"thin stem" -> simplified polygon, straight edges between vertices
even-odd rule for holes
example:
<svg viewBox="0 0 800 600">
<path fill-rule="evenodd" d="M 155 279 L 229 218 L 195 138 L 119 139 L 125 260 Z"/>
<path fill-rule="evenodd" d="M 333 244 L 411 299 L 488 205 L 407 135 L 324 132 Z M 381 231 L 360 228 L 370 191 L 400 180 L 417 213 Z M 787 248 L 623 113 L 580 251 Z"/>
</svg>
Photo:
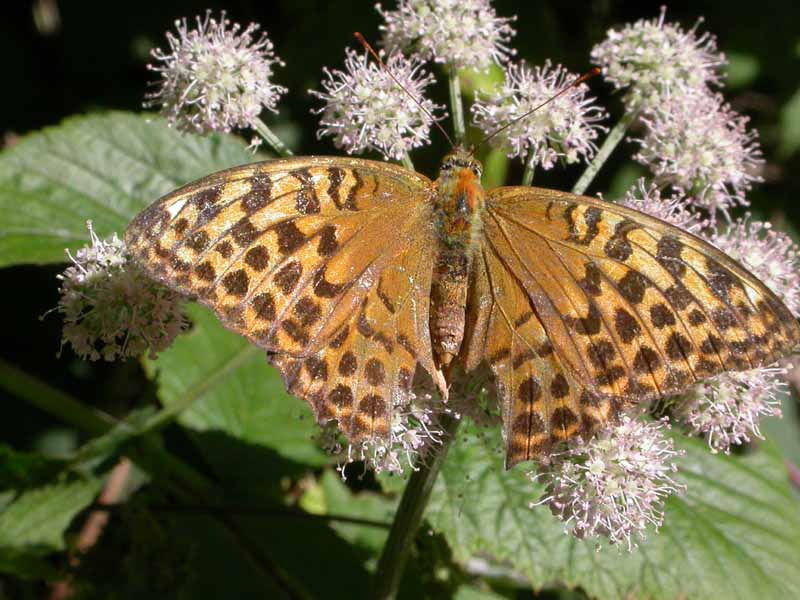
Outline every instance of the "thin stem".
<svg viewBox="0 0 800 600">
<path fill-rule="evenodd" d="M 88 434 L 95 436 L 105 434 L 117 421 L 113 417 L 103 412 L 86 406 L 67 394 L 49 386 L 36 378 L 0 359 L 0 387 L 13 394 L 23 399 L 44 412 L 51 415 Z"/>
<path fill-rule="evenodd" d="M 625 112 L 620 120 L 609 133 L 592 161 L 587 167 L 571 191 L 576 194 L 583 194 L 616 147 L 623 138 L 628 129 L 640 112 L 637 107 L 632 110 Z"/>
<path fill-rule="evenodd" d="M 451 68 L 449 72 L 449 86 L 450 100 L 456 143 L 462 143 L 466 134 L 462 98 L 461 92 L 459 74 L 457 69 Z"/>
<path fill-rule="evenodd" d="M 293 154 L 283 142 L 278 137 L 260 118 L 256 118 L 253 127 L 261 136 L 280 156 L 285 158 L 293 156 Z"/>
<path fill-rule="evenodd" d="M 448 415 L 443 415 L 441 421 L 443 432 L 442 443 L 431 447 L 429 452 L 419 464 L 409 479 L 394 518 L 388 538 L 384 546 L 373 580 L 372 600 L 387 600 L 395 597 L 411 546 L 420 524 L 437 476 L 448 452 L 449 446 L 461 421 Z"/>
<path fill-rule="evenodd" d="M 535 168 L 536 156 L 537 156 L 536 151 L 532 149 L 528 157 L 523 175 L 522 182 L 522 186 L 531 186 L 533 180 Z"/>
<path fill-rule="evenodd" d="M 415 169 L 412 161 L 408 152 L 404 152 L 403 156 L 401 159 L 401 161 L 404 167 L 409 170 L 414 171 L 415 171 Z"/>
</svg>

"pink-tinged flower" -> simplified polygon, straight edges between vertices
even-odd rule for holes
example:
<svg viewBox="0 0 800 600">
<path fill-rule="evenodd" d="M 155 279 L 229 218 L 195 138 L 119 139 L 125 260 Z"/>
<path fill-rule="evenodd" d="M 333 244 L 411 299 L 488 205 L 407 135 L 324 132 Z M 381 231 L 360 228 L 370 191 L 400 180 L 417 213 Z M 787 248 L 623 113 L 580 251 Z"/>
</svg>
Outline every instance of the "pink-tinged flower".
<svg viewBox="0 0 800 600">
<path fill-rule="evenodd" d="M 321 115 L 318 137 L 332 136 L 335 145 L 351 154 L 364 152 L 371 149 L 380 152 L 385 158 L 402 159 L 411 149 L 430 143 L 429 132 L 436 112 L 443 108 L 424 97 L 425 89 L 436 80 L 422 69 L 422 62 L 416 58 L 407 59 L 400 54 L 393 54 L 386 61 L 386 70 L 370 60 L 367 53 L 361 54 L 348 48 L 345 63 L 345 70 L 324 70 L 326 77 L 322 82 L 323 92 L 310 90 L 311 94 L 324 101 L 325 105 L 314 112 Z M 408 94 L 391 78 L 387 70 L 403 85 Z M 417 102 L 426 110 L 421 110 Z"/>
<path fill-rule="evenodd" d="M 704 219 L 698 213 L 691 211 L 691 204 L 679 194 L 674 193 L 669 197 L 662 197 L 658 184 L 650 182 L 649 186 L 644 178 L 640 178 L 619 203 L 625 206 L 665 221 L 683 230 L 698 235 L 708 226 L 708 221 Z"/>
<path fill-rule="evenodd" d="M 737 205 L 747 205 L 745 195 L 754 183 L 762 180 L 758 172 L 763 162 L 756 131 L 747 131 L 748 118 L 737 114 L 723 100 L 721 96 L 703 92 L 666 97 L 660 105 L 642 117 L 647 129 L 635 159 L 650 168 L 660 185 L 670 184 L 697 205 L 706 208 L 713 217 L 717 210 L 727 213 L 727 209 Z"/>
<path fill-rule="evenodd" d="M 507 46 L 515 32 L 510 24 L 514 18 L 499 18 L 488 0 L 399 0 L 397 10 L 385 11 L 379 3 L 376 8 L 386 22 L 380 28 L 384 35 L 382 45 L 389 50 L 411 50 L 426 59 L 432 59 L 456 69 L 486 70 L 492 64 L 504 64 L 515 52 Z"/>
<path fill-rule="evenodd" d="M 169 53 L 156 48 L 151 55 L 161 63 L 147 66 L 160 75 L 157 91 L 146 95 L 146 107 L 159 107 L 170 124 L 181 130 L 205 135 L 211 132 L 229 132 L 236 128 L 252 128 L 264 108 L 276 112 L 276 104 L 287 89 L 271 83 L 274 65 L 284 65 L 274 54 L 273 45 L 264 32 L 257 36 L 259 25 L 251 23 L 243 31 L 240 25 L 229 21 L 223 12 L 219 21 L 211 17 L 209 10 L 204 19 L 196 16 L 196 29 L 190 29 L 186 19 L 176 21 L 177 37 L 168 31 Z"/>
<path fill-rule="evenodd" d="M 615 88 L 626 90 L 625 103 L 629 110 L 642 105 L 656 109 L 664 96 L 669 95 L 679 97 L 685 92 L 717 85 L 720 81 L 719 70 L 726 62 L 724 55 L 718 52 L 715 37 L 708 33 L 697 35 L 700 19 L 690 30 L 685 31 L 678 25 L 664 22 L 666 9 L 662 8 L 660 16 L 652 20 L 641 20 L 618 29 L 610 29 L 605 40 L 593 48 L 591 55 L 593 62 L 602 68 L 605 79 L 613 84 Z"/>
<path fill-rule="evenodd" d="M 532 479 L 545 485 L 546 489 L 542 498 L 531 506 L 547 504 L 553 514 L 565 523 L 565 531 L 579 538 L 606 537 L 611 544 L 625 544 L 630 551 L 637 545 L 633 536 L 644 538 L 646 529 L 651 525 L 656 531 L 664 521 L 663 502 L 670 494 L 684 491 L 684 487 L 676 482 L 671 476 L 677 469 L 674 459 L 683 453 L 674 449 L 672 440 L 664 436 L 663 430 L 668 427 L 667 421 L 647 422 L 623 415 L 617 424 L 610 423 L 587 442 L 578 441 L 567 450 L 553 455 L 548 464 L 542 465 Z"/>
<path fill-rule="evenodd" d="M 373 469 L 377 474 L 386 471 L 392 473 L 402 473 L 406 467 L 415 468 L 420 458 L 424 459 L 426 450 L 433 445 L 441 444 L 443 433 L 438 424 L 437 415 L 446 410 L 435 395 L 420 391 L 402 399 L 397 398 L 389 439 L 373 438 L 367 439 L 357 445 L 349 444 L 345 464 L 340 467 L 342 474 L 347 464 L 356 461 L 363 461 L 366 467 Z"/>
<path fill-rule="evenodd" d="M 61 280 L 59 304 L 55 310 L 63 315 L 64 323 L 62 345 L 69 344 L 80 357 L 92 360 L 104 359 L 108 361 L 140 356 L 148 351 L 151 358 L 171 345 L 175 338 L 187 325 L 184 313 L 185 298 L 153 282 L 129 257 L 122 241 L 115 234 L 106 240 L 99 239 L 88 222 L 91 245 L 81 248 L 74 256 L 66 251 L 73 264 L 57 277 Z"/>
<path fill-rule="evenodd" d="M 607 130 L 598 123 L 607 117 L 603 109 L 594 103 L 595 98 L 587 97 L 589 89 L 584 83 L 572 88 L 546 105 L 503 130 L 490 141 L 496 146 L 508 148 L 508 157 L 521 157 L 532 166 L 540 165 L 545 169 L 551 169 L 560 157 L 570 163 L 591 158 L 597 149 L 595 142 L 600 132 Z M 498 90 L 485 98 L 478 98 L 472 106 L 473 121 L 487 136 L 550 99 L 577 78 L 560 65 L 554 67 L 548 60 L 544 65 L 531 68 L 524 65 L 510 65 L 506 72 L 506 80 Z"/>
<path fill-rule="evenodd" d="M 685 424 L 691 433 L 705 437 L 712 451 L 729 453 L 731 446 L 751 441 L 755 437 L 763 439 L 759 429 L 759 421 L 762 416 L 781 416 L 779 397 L 787 392 L 788 386 L 785 380 L 788 368 L 783 366 L 772 366 L 747 371 L 723 373 L 698 384 L 688 393 L 674 399 L 674 418 Z"/>
<path fill-rule="evenodd" d="M 800 314 L 800 249 L 786 233 L 774 230 L 769 222 L 750 221 L 749 216 L 736 220 L 726 229 L 710 237 L 711 242 L 743 265 L 771 289 L 795 315 Z"/>
</svg>

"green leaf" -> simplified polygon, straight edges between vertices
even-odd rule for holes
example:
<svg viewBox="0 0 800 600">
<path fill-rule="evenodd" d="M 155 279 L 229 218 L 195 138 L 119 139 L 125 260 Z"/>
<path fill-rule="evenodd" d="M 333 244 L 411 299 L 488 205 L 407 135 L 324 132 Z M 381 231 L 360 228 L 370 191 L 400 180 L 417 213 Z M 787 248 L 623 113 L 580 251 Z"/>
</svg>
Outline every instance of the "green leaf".
<svg viewBox="0 0 800 600">
<path fill-rule="evenodd" d="M 6 571 L 22 577 L 38 577 L 52 575 L 51 569 L 40 558 L 48 554 L 65 548 L 64 533 L 76 515 L 90 504 L 103 485 L 103 479 L 98 477 L 76 477 L 65 474 L 59 482 L 22 492 L 0 512 L 0 571 Z"/>
<path fill-rule="evenodd" d="M 772 448 L 744 457 L 730 457 L 710 454 L 702 442 L 681 438 L 678 444 L 688 452 L 680 461 L 678 478 L 688 485 L 688 493 L 671 497 L 667 503 L 665 524 L 659 534 L 651 533 L 631 555 L 605 546 L 597 553 L 595 541 L 581 541 L 564 535 L 561 523 L 544 507 L 528 508 L 543 492 L 526 477 L 524 467 L 504 472 L 498 436 L 495 432 L 477 434 L 473 426 L 462 426 L 434 489 L 427 515 L 434 528 L 446 534 L 456 560 L 463 562 L 474 556 L 489 556 L 527 575 L 535 589 L 557 581 L 569 587 L 581 586 L 589 595 L 601 597 L 696 598 L 791 598 L 800 586 L 797 558 L 800 554 L 800 506 L 790 492 L 782 459 Z"/>
<path fill-rule="evenodd" d="M 392 501 L 381 495 L 369 492 L 353 493 L 344 483 L 339 475 L 330 470 L 326 470 L 318 483 L 322 489 L 326 514 L 367 520 L 385 524 L 385 527 L 372 526 L 344 522 L 335 520 L 331 521 L 331 527 L 343 538 L 352 544 L 371 550 L 376 558 L 383 546 L 389 532 L 398 498 Z"/>
<path fill-rule="evenodd" d="M 103 237 L 113 232 L 121 234 L 132 217 L 159 197 L 183 184 L 215 171 L 255 160 L 241 141 L 233 136 L 211 136 L 207 138 L 180 133 L 168 127 L 163 119 L 150 115 L 113 112 L 69 118 L 61 124 L 27 136 L 9 150 L 0 154 L 0 211 L 3 215 L 3 225 L 0 229 L 0 266 L 24 263 L 65 262 L 64 247 L 80 247 L 88 242 L 85 220 L 91 219 L 98 234 Z"/>
<path fill-rule="evenodd" d="M 18 489 L 25 487 L 32 487 L 48 480 L 60 471 L 64 466 L 64 461 L 37 453 L 19 452 L 5 444 L 0 444 L 0 490 Z"/>
<path fill-rule="evenodd" d="M 189 333 L 179 337 L 175 344 L 156 361 L 147 363 L 148 372 L 157 378 L 160 399 L 168 410 L 179 412 L 178 422 L 188 428 L 206 458 L 222 477 L 242 481 L 265 478 L 269 470 L 282 473 L 291 468 L 285 461 L 315 466 L 326 464 L 331 461 L 312 439 L 318 429 L 310 409 L 304 402 L 287 394 L 278 372 L 267 363 L 265 351 L 255 346 L 242 337 L 226 330 L 208 310 L 192 305 L 189 312 L 195 326 Z"/>
</svg>

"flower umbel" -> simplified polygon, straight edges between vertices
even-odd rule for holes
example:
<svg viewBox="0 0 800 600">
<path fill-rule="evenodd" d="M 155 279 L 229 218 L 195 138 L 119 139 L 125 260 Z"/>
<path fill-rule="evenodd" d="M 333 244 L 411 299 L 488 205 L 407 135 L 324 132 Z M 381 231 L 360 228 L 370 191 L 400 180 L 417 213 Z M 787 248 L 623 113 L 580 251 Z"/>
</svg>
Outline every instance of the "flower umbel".
<svg viewBox="0 0 800 600">
<path fill-rule="evenodd" d="M 402 49 L 411 49 L 427 59 L 446 64 L 455 69 L 471 68 L 485 71 L 492 63 L 501 64 L 516 52 L 507 46 L 515 32 L 510 23 L 515 19 L 498 17 L 488 0 L 400 0 L 398 8 L 393 11 L 384 11 L 380 4 L 375 6 L 386 22 L 379 28 L 384 32 L 383 45 L 387 50 Z"/>
<path fill-rule="evenodd" d="M 405 464 L 414 469 L 420 457 L 424 455 L 426 448 L 432 444 L 441 444 L 443 432 L 437 424 L 437 414 L 445 409 L 437 400 L 438 396 L 420 390 L 419 393 L 412 392 L 408 398 L 396 403 L 391 431 L 388 439 L 370 438 L 358 444 L 348 446 L 346 464 L 359 459 L 377 473 L 384 471 L 392 473 L 403 473 Z"/>
<path fill-rule="evenodd" d="M 582 84 L 572 88 L 545 106 L 500 132 L 492 141 L 496 146 L 509 146 L 509 157 L 522 157 L 533 166 L 540 165 L 545 169 L 553 168 L 558 158 L 563 157 L 569 164 L 592 157 L 597 148 L 594 141 L 605 128 L 598 124 L 607 116 L 603 109 L 594 104 L 594 98 L 587 98 L 588 86 Z M 505 83 L 489 97 L 476 100 L 472 107 L 474 123 L 487 135 L 518 118 L 562 91 L 576 76 L 559 65 L 553 67 L 549 61 L 543 66 L 538 66 L 532 69 L 524 65 L 512 65 L 507 69 Z"/>
<path fill-rule="evenodd" d="M 703 219 L 698 213 L 690 211 L 691 204 L 679 194 L 674 194 L 667 198 L 662 198 L 660 188 L 654 183 L 647 184 L 645 178 L 640 178 L 626 193 L 624 199 L 620 201 L 622 205 L 647 214 L 672 224 L 681 229 L 697 235 L 708 226 L 708 221 Z"/>
<path fill-rule="evenodd" d="M 641 118 L 648 128 L 644 138 L 639 141 L 641 148 L 634 158 L 651 169 L 659 184 L 670 184 L 685 195 L 692 197 L 692 202 L 708 209 L 713 217 L 716 210 L 727 212 L 728 208 L 738 205 L 747 205 L 745 194 L 751 187 L 753 182 L 762 181 L 758 171 L 763 162 L 756 132 L 746 130 L 749 118 L 736 114 L 723 100 L 721 96 L 698 92 L 665 99 L 657 108 Z"/>
<path fill-rule="evenodd" d="M 630 551 L 636 544 L 632 538 L 636 533 L 643 539 L 646 528 L 651 524 L 657 530 L 663 522 L 663 501 L 672 493 L 683 491 L 684 487 L 676 482 L 671 475 L 677 470 L 673 460 L 682 453 L 673 449 L 673 441 L 663 436 L 663 429 L 668 426 L 665 421 L 647 422 L 623 415 L 618 424 L 610 424 L 587 442 L 578 441 L 573 447 L 552 456 L 548 465 L 543 465 L 531 478 L 546 485 L 545 496 L 533 505 L 547 504 L 554 515 L 565 522 L 565 531 L 579 538 L 604 536 L 613 544 L 624 543 Z"/>
<path fill-rule="evenodd" d="M 627 89 L 625 100 L 628 111 L 641 105 L 657 109 L 660 99 L 667 95 L 679 96 L 685 91 L 698 89 L 719 84 L 719 68 L 726 64 L 725 56 L 717 51 L 716 38 L 708 32 L 698 36 L 697 31 L 700 20 L 689 31 L 685 31 L 678 25 L 665 22 L 665 8 L 659 16 L 652 20 L 641 20 L 627 25 L 620 30 L 610 29 L 604 41 L 593 48 L 591 55 L 593 62 L 602 68 L 604 77 L 618 89 Z"/>
<path fill-rule="evenodd" d="M 730 256 L 741 263 L 772 290 L 795 315 L 800 314 L 800 249 L 786 233 L 774 230 L 769 222 L 750 221 L 749 215 L 733 222 L 727 229 L 712 236 L 710 241 Z"/>
<path fill-rule="evenodd" d="M 762 416 L 781 416 L 779 396 L 787 391 L 788 386 L 785 380 L 789 367 L 773 366 L 738 372 L 723 373 L 697 385 L 688 393 L 675 399 L 674 417 L 685 424 L 693 434 L 704 436 L 713 452 L 729 452 L 731 446 L 752 441 L 753 437 L 763 438 L 759 429 L 759 421 Z"/>
<path fill-rule="evenodd" d="M 56 310 L 65 317 L 61 345 L 70 344 L 79 357 L 95 360 L 102 358 L 107 361 L 139 356 L 149 349 L 151 358 L 171 345 L 177 335 L 187 324 L 183 311 L 185 299 L 148 278 L 128 256 L 123 243 L 115 234 L 106 240 L 99 239 L 88 222 L 91 245 L 78 250 L 74 257 L 67 252 L 72 264 L 59 277 L 61 298 Z"/>
<path fill-rule="evenodd" d="M 273 45 L 264 32 L 256 37 L 259 25 L 251 23 L 243 31 L 240 25 L 229 21 L 223 11 L 219 21 L 211 17 L 208 10 L 204 19 L 196 17 L 196 29 L 190 29 L 186 19 L 176 21 L 177 36 L 167 32 L 170 53 L 155 48 L 151 55 L 161 63 L 147 66 L 161 75 L 157 91 L 146 95 L 145 107 L 159 107 L 170 124 L 181 130 L 205 135 L 211 132 L 229 132 L 236 128 L 252 127 L 264 108 L 276 112 L 276 105 L 285 88 L 272 84 L 273 66 L 284 64 L 274 55 Z"/>
<path fill-rule="evenodd" d="M 386 61 L 386 70 L 369 60 L 369 55 L 347 49 L 345 71 L 324 69 L 326 79 L 322 81 L 323 92 L 310 90 L 311 94 L 325 102 L 325 106 L 315 111 L 321 115 L 318 137 L 332 136 L 335 145 L 351 154 L 375 149 L 388 159 L 402 159 L 412 149 L 429 143 L 429 135 L 435 112 L 443 108 L 424 97 L 425 88 L 436 80 L 422 69 L 422 62 L 416 59 L 407 59 L 400 54 L 393 54 Z M 386 71 L 389 70 L 408 92 L 402 90 Z M 414 98 L 424 107 L 424 111 L 415 103 Z"/>
</svg>

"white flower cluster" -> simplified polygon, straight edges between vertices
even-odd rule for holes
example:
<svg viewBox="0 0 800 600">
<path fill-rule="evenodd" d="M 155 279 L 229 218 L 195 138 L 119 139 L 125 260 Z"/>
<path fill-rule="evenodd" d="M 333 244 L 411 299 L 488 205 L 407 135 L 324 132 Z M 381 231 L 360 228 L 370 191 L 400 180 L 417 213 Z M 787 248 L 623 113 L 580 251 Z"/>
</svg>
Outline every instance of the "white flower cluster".
<svg viewBox="0 0 800 600">
<path fill-rule="evenodd" d="M 646 529 L 651 526 L 657 530 L 663 522 L 663 501 L 671 494 L 685 489 L 671 477 L 676 470 L 674 459 L 682 453 L 674 449 L 672 440 L 664 436 L 663 430 L 668 427 L 666 421 L 648 422 L 623 415 L 618 423 L 610 424 L 587 443 L 579 441 L 563 452 L 555 454 L 548 465 L 542 465 L 532 478 L 546 486 L 545 496 L 531 506 L 547 504 L 554 515 L 565 522 L 565 531 L 580 538 L 606 537 L 611 544 L 625 544 L 629 550 L 636 546 L 635 535 L 644 538 Z"/>
<path fill-rule="evenodd" d="M 703 219 L 698 213 L 691 210 L 691 205 L 686 198 L 676 193 L 667 198 L 663 198 L 658 185 L 652 182 L 648 184 L 644 178 L 640 178 L 619 203 L 627 207 L 649 215 L 667 222 L 683 230 L 698 235 L 708 226 L 708 221 Z"/>
<path fill-rule="evenodd" d="M 718 210 L 725 212 L 733 206 L 748 204 L 745 195 L 753 183 L 761 180 L 758 171 L 763 161 L 755 132 L 746 130 L 748 118 L 735 113 L 718 94 L 698 93 L 687 93 L 663 103 L 659 109 L 646 112 L 641 119 L 647 127 L 645 135 L 639 141 L 641 148 L 635 159 L 650 167 L 660 184 L 670 184 L 678 191 L 692 198 L 693 203 L 708 210 L 712 217 Z"/>
<path fill-rule="evenodd" d="M 486 136 L 512 123 L 491 140 L 496 147 L 508 147 L 508 157 L 521 157 L 530 165 L 551 169 L 559 157 L 569 163 L 591 158 L 597 149 L 594 141 L 605 128 L 597 124 L 608 115 L 594 103 L 594 98 L 587 97 L 589 89 L 585 84 L 573 87 L 544 107 L 515 122 L 531 110 L 549 100 L 578 77 L 559 65 L 554 66 L 548 61 L 543 65 L 531 69 L 524 65 L 510 65 L 506 72 L 506 79 L 500 88 L 486 98 L 478 98 L 472 106 L 473 120 Z"/>
<path fill-rule="evenodd" d="M 424 458 L 425 450 L 433 444 L 441 444 L 443 433 L 437 423 L 437 415 L 446 410 L 437 400 L 438 396 L 419 390 L 398 401 L 395 406 L 392 426 L 388 440 L 377 438 L 368 439 L 356 445 L 348 445 L 346 463 L 339 468 L 343 474 L 345 465 L 354 461 L 362 461 L 377 473 L 385 471 L 392 473 L 402 473 L 406 466 L 414 468 L 420 458 Z"/>
<path fill-rule="evenodd" d="M 196 29 L 190 29 L 186 19 L 176 21 L 177 36 L 167 32 L 170 52 L 154 49 L 152 56 L 161 63 L 148 66 L 160 75 L 157 91 L 147 95 L 146 107 L 158 106 L 171 125 L 181 130 L 203 135 L 213 132 L 229 132 L 236 128 L 253 127 L 263 109 L 276 111 L 277 102 L 286 89 L 270 82 L 274 65 L 284 64 L 274 55 L 272 42 L 263 33 L 256 39 L 259 26 L 251 23 L 242 31 L 241 26 L 226 19 L 223 11 L 219 21 L 213 18 L 209 10 L 203 19 L 197 17 Z"/>
<path fill-rule="evenodd" d="M 515 52 L 507 46 L 515 32 L 510 24 L 514 19 L 499 18 L 488 0 L 400 0 L 395 11 L 384 11 L 380 4 L 375 6 L 386 22 L 380 27 L 384 34 L 383 47 L 389 50 L 412 50 L 424 59 L 431 59 L 455 69 L 465 69 L 486 70 L 492 64 L 503 64 Z"/>
<path fill-rule="evenodd" d="M 788 367 L 774 366 L 739 372 L 723 373 L 699 384 L 675 403 L 674 417 L 685 424 L 693 434 L 704 436 L 713 452 L 730 452 L 731 446 L 753 441 L 753 437 L 762 438 L 758 420 L 763 416 L 781 417 L 780 396 L 788 391 L 786 380 Z"/>
<path fill-rule="evenodd" d="M 424 90 L 436 80 L 422 69 L 422 61 L 415 58 L 407 59 L 400 54 L 392 54 L 386 62 L 386 70 L 371 60 L 367 53 L 360 54 L 348 48 L 345 63 L 345 70 L 325 70 L 326 79 L 322 81 L 323 92 L 311 90 L 311 94 L 324 101 L 324 106 L 316 111 L 321 116 L 318 137 L 332 136 L 335 145 L 350 153 L 361 153 L 370 149 L 379 151 L 385 158 L 402 159 L 408 151 L 428 143 L 430 128 L 440 107 L 424 97 Z M 408 93 L 399 87 L 398 81 Z"/>
<path fill-rule="evenodd" d="M 618 29 L 609 29 L 605 40 L 593 48 L 591 55 L 593 62 L 602 68 L 604 78 L 618 89 L 626 89 L 625 101 L 629 111 L 643 104 L 656 109 L 666 95 L 678 96 L 701 87 L 718 84 L 720 80 L 718 71 L 726 62 L 724 55 L 718 52 L 715 37 L 708 33 L 697 36 L 697 29 L 701 21 L 688 31 L 684 31 L 679 25 L 665 22 L 666 9 L 662 8 L 660 16 L 652 20 L 641 20 Z"/>
<path fill-rule="evenodd" d="M 714 217 L 717 211 L 725 211 L 734 206 L 747 204 L 745 196 L 753 181 L 760 181 L 758 171 L 763 161 L 755 132 L 746 130 L 747 118 L 736 114 L 714 89 L 721 84 L 720 67 L 726 64 L 724 55 L 718 52 L 714 35 L 697 33 L 699 22 L 688 31 L 665 21 L 665 8 L 657 19 L 640 21 L 608 32 L 606 39 L 592 50 L 592 59 L 602 70 L 605 77 L 615 88 L 625 91 L 626 110 L 630 112 L 641 111 L 641 120 L 645 126 L 643 136 L 637 140 L 641 148 L 635 159 L 650 168 L 660 186 L 669 185 Z"/>
<path fill-rule="evenodd" d="M 61 298 L 56 309 L 64 318 L 62 345 L 69 344 L 80 357 L 92 360 L 103 359 L 107 361 L 141 356 L 148 350 L 151 358 L 171 345 L 175 338 L 187 325 L 183 310 L 185 302 L 184 298 L 149 279 L 129 257 L 121 240 L 115 234 L 106 240 L 99 239 L 88 222 L 91 244 L 77 251 L 75 256 L 68 255 L 73 264 L 59 276 Z"/>
</svg>

